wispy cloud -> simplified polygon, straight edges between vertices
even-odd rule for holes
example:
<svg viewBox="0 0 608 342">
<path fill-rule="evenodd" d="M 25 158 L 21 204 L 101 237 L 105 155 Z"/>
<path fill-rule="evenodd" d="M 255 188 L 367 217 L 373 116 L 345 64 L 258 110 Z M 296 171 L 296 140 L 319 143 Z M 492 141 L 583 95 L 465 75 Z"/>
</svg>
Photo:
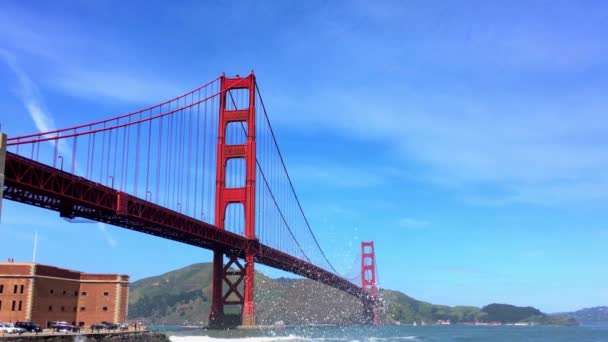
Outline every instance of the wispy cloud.
<svg viewBox="0 0 608 342">
<path fill-rule="evenodd" d="M 42 102 L 38 87 L 22 69 L 18 64 L 14 55 L 4 49 L 0 49 L 0 57 L 11 70 L 14 74 L 17 80 L 17 94 L 23 104 L 38 130 L 42 132 L 45 132 L 53 130 L 55 126 L 54 121 Z"/>
<path fill-rule="evenodd" d="M 302 183 L 344 188 L 363 188 L 380 185 L 390 181 L 390 175 L 387 170 L 380 167 L 373 169 L 367 168 L 367 165 L 339 165 L 334 163 L 320 162 L 311 162 L 306 164 L 297 164 L 290 167 L 289 171 L 298 185 Z"/>
<path fill-rule="evenodd" d="M 51 131 L 56 129 L 53 118 L 47 110 L 42 97 L 35 82 L 29 76 L 19 65 L 15 57 L 5 50 L 0 50 L 0 56 L 15 75 L 17 81 L 18 89 L 17 93 L 30 117 L 39 131 L 44 132 Z M 97 223 L 98 229 L 104 236 L 110 247 L 116 247 L 117 243 L 111 236 L 103 223 Z M 68 148 L 60 142 L 58 148 L 64 156 L 70 156 Z"/>
<path fill-rule="evenodd" d="M 532 259 L 536 259 L 542 257 L 546 255 L 546 252 L 543 250 L 538 249 L 534 249 L 532 250 L 528 250 L 521 253 L 522 256 L 526 258 Z"/>
<path fill-rule="evenodd" d="M 472 89 L 453 89 L 447 92 L 431 91 L 413 91 L 400 96 L 363 94 L 354 89 L 322 89 L 306 100 L 310 103 L 320 100 L 320 110 L 309 110 L 300 114 L 291 110 L 289 117 L 276 116 L 280 124 L 312 130 L 329 131 L 349 139 L 367 140 L 382 143 L 403 161 L 415 160 L 427 166 L 429 171 L 424 177 L 429 181 L 451 187 L 496 186 L 500 194 L 492 196 L 494 202 L 502 201 L 506 203 L 521 202 L 552 205 L 580 201 L 595 201 L 608 198 L 608 177 L 603 170 L 608 169 L 608 155 L 604 152 L 608 146 L 605 135 L 608 130 L 608 121 L 603 119 L 604 105 L 598 94 L 583 89 L 547 103 L 545 98 L 515 92 L 510 94 L 494 94 L 479 99 Z M 279 102 L 279 111 L 287 110 L 288 106 Z"/>
<path fill-rule="evenodd" d="M 126 70 L 109 69 L 107 70 L 95 70 L 74 69 L 64 72 L 50 79 L 49 83 L 59 90 L 68 95 L 100 101 L 108 100 L 140 104 L 144 103 L 149 104 L 158 102 L 175 96 L 184 92 L 184 89 L 170 82 L 158 78 L 140 74 L 135 74 Z"/>
<path fill-rule="evenodd" d="M 22 68 L 18 63 L 16 57 L 12 54 L 4 49 L 0 49 L 0 59 L 3 59 L 6 64 L 15 76 L 17 82 L 16 93 L 39 132 L 47 132 L 55 130 L 56 128 L 53 118 L 46 106 L 38 86 Z M 64 141 L 61 140 L 57 141 L 51 140 L 47 142 L 54 147 L 57 143 L 57 147 L 61 154 L 67 158 L 71 155 L 69 148 L 66 146 Z"/>
<path fill-rule="evenodd" d="M 104 237 L 108 245 L 113 248 L 116 248 L 118 244 L 116 240 L 111 236 L 107 229 L 105 224 L 103 223 L 97 222 L 97 227 Z"/>
<path fill-rule="evenodd" d="M 334 61 L 332 70 L 320 69 L 321 80 L 304 89 L 286 86 L 273 90 L 273 117 L 279 124 L 301 129 L 321 131 L 346 138 L 378 142 L 403 160 L 427 167 L 426 180 L 443 186 L 463 188 L 464 196 L 499 205 L 518 203 L 549 205 L 562 205 L 575 202 L 595 202 L 608 199 L 608 161 L 606 133 L 605 71 L 598 69 L 605 64 L 608 51 L 603 30 L 597 30 L 603 20 L 599 13 L 604 11 L 567 3 L 555 4 L 547 14 L 547 4 L 531 5 L 523 17 L 514 4 L 468 4 L 478 13 L 486 13 L 471 21 L 465 16 L 455 16 L 450 4 L 433 2 L 414 6 L 395 3 L 370 5 L 366 1 L 350 3 L 339 11 L 314 12 L 312 21 L 322 30 L 316 40 L 294 40 L 292 32 L 286 31 L 283 43 L 294 53 L 315 52 L 312 46 L 327 46 L 319 52 L 326 56 L 337 56 L 362 71 L 350 76 Z M 567 25 L 572 11 L 585 16 L 585 25 Z M 494 193 L 472 190 L 488 187 L 500 188 Z M 306 110 L 294 109 L 293 103 L 307 103 Z M 552 19 L 537 21 L 537 13 L 544 13 Z M 367 29 L 352 25 L 353 20 L 365 22 Z"/>
<path fill-rule="evenodd" d="M 65 18 L 60 20 L 52 16 L 45 17 L 31 11 L 26 11 L 17 7 L 6 6 L 0 14 L 0 37 L 14 55 L 28 57 L 23 59 L 29 61 L 34 60 L 39 84 L 70 96 L 100 101 L 125 102 L 139 104 L 152 104 L 175 96 L 185 91 L 184 87 L 156 73 L 150 73 L 138 60 L 138 53 L 127 44 L 119 39 L 100 39 L 100 35 L 113 36 L 111 28 L 101 32 L 90 32 L 86 26 L 75 30 L 73 26 L 84 25 Z"/>
<path fill-rule="evenodd" d="M 417 219 L 409 217 L 404 217 L 399 220 L 399 226 L 403 228 L 414 229 L 422 229 L 427 228 L 430 224 L 427 220 Z"/>
</svg>

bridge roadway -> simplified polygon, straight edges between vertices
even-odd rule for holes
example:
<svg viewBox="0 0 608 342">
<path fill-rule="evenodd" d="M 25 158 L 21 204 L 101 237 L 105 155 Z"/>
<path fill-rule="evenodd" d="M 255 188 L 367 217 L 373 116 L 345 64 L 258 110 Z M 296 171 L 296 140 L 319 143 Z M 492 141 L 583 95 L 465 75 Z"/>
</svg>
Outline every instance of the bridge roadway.
<svg viewBox="0 0 608 342">
<path fill-rule="evenodd" d="M 256 262 L 318 281 L 348 293 L 365 301 L 369 300 L 369 294 L 360 287 L 343 278 L 324 269 L 273 248 L 231 232 L 219 229 L 215 226 L 89 180 L 7 151 L 5 166 L 5 190 L 2 197 L 10 200 L 56 211 L 63 217 L 71 218 L 80 217 L 121 227 L 212 250 L 219 250 L 242 257 L 246 249 L 254 249 Z"/>
</svg>

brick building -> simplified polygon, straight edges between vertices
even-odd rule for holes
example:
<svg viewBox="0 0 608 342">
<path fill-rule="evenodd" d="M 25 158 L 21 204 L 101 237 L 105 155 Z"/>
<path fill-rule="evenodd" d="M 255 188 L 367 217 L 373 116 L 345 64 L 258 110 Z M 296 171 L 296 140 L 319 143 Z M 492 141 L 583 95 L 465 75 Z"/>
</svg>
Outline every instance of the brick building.
<svg viewBox="0 0 608 342">
<path fill-rule="evenodd" d="M 112 274 L 89 274 L 45 265 L 30 263 L 2 262 L 0 266 L 0 322 L 32 321 L 43 327 L 48 327 L 52 321 L 66 321 L 74 325 L 89 326 L 94 323 L 105 321 L 121 323 L 126 321 L 127 317 L 129 276 Z"/>
</svg>

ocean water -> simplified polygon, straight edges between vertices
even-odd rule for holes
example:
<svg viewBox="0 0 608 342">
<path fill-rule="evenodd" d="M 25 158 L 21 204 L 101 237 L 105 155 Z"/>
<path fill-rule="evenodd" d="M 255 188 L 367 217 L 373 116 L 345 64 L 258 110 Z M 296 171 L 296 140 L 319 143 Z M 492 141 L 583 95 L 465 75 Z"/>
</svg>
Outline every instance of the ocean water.
<svg viewBox="0 0 608 342">
<path fill-rule="evenodd" d="M 383 327 L 324 327 L 290 328 L 258 331 L 244 330 L 218 331 L 195 330 L 165 331 L 173 342 L 317 342 L 396 342 L 419 341 L 445 341 L 474 342 L 472 341 L 521 342 L 608 342 L 608 327 L 555 327 L 475 326 L 387 326 Z"/>
</svg>

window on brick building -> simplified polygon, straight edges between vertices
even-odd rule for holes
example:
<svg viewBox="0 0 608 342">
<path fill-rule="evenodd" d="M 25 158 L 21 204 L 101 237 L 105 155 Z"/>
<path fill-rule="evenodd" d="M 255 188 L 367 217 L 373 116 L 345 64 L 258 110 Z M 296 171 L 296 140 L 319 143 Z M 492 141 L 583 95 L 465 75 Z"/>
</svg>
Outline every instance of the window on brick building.
<svg viewBox="0 0 608 342">
<path fill-rule="evenodd" d="M 49 306 L 49 311 L 52 311 L 53 309 L 53 307 L 51 306 Z"/>
<path fill-rule="evenodd" d="M 18 310 L 18 311 L 22 311 L 22 301 L 19 301 Z"/>
<path fill-rule="evenodd" d="M 102 310 L 104 311 L 108 311 L 108 307 L 103 307 Z"/>
<path fill-rule="evenodd" d="M 104 292 L 104 296 L 108 296 L 109 294 L 109 292 Z"/>
<path fill-rule="evenodd" d="M 20 293 L 23 294 L 24 290 L 24 285 L 21 285 L 20 288 Z"/>
<path fill-rule="evenodd" d="M 74 294 L 74 296 L 78 296 L 78 291 L 75 291 Z"/>
<path fill-rule="evenodd" d="M 53 294 L 54 292 L 54 290 L 52 289 L 50 289 L 50 294 Z"/>
<path fill-rule="evenodd" d="M 63 305 L 61 308 L 62 313 L 64 310 L 65 312 L 65 309 Z"/>
<path fill-rule="evenodd" d="M 15 311 L 16 302 L 14 299 L 12 302 L 12 311 Z"/>
<path fill-rule="evenodd" d="M 64 290 L 63 293 L 64 296 L 66 294 L 66 290 Z"/>
<path fill-rule="evenodd" d="M 14 294 L 16 294 L 17 293 L 18 285 L 14 285 Z"/>
<path fill-rule="evenodd" d="M 80 307 L 80 311 L 83 312 L 81 311 L 86 311 L 86 307 Z"/>
<path fill-rule="evenodd" d="M 84 291 L 80 294 L 83 296 L 86 296 L 87 294 L 88 293 Z"/>
<path fill-rule="evenodd" d="M 2 284 L 0 284 L 0 294 L 3 293 L 4 285 Z"/>
<path fill-rule="evenodd" d="M 77 307 L 75 305 L 73 308 L 73 312 L 76 312 L 77 311 Z"/>
<path fill-rule="evenodd" d="M 2 310 L 2 302 L 0 299 L 0 310 Z"/>
</svg>

